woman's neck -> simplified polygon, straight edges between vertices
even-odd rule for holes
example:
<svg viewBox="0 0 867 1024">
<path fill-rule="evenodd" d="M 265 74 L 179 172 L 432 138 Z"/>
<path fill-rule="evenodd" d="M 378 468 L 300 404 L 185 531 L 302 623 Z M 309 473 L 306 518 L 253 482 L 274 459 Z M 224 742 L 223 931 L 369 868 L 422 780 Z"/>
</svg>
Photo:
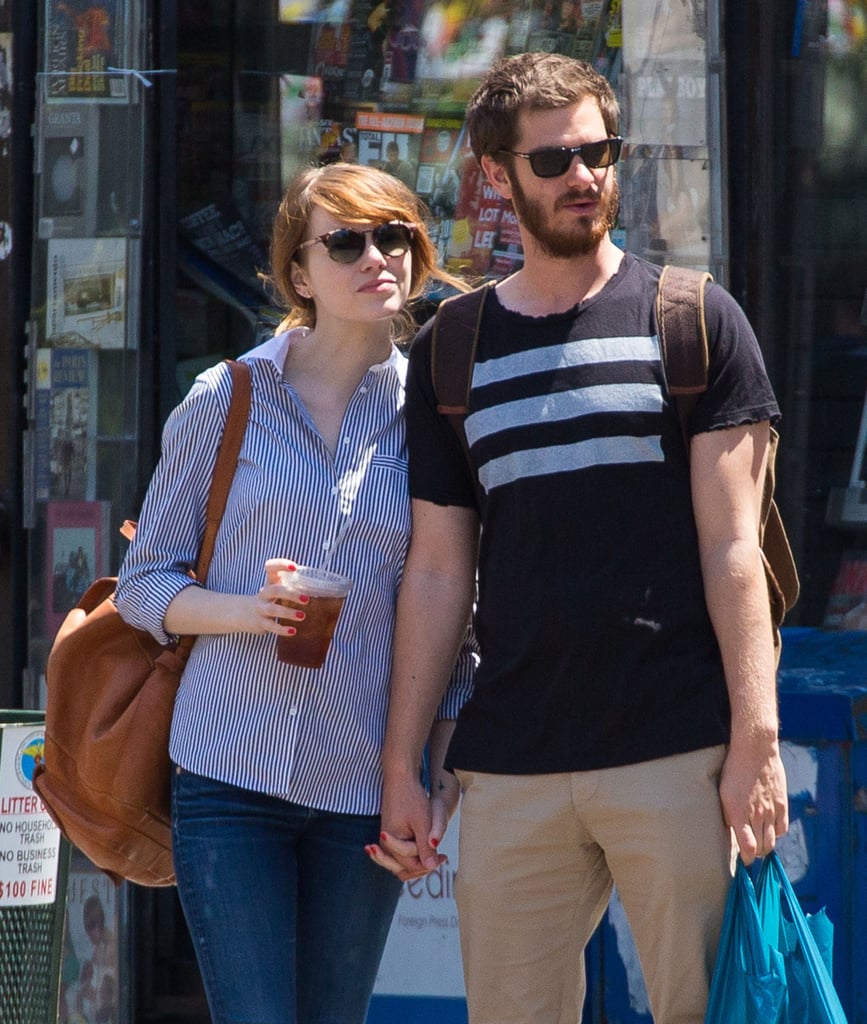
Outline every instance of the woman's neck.
<svg viewBox="0 0 867 1024">
<path fill-rule="evenodd" d="M 388 321 L 372 324 L 343 324 L 335 331 L 335 325 L 320 322 L 314 329 L 293 339 L 288 348 L 283 371 L 284 378 L 296 390 L 332 455 L 335 451 L 345 411 L 361 380 L 371 367 L 388 359 L 391 351 Z"/>
<path fill-rule="evenodd" d="M 320 374 L 335 383 L 339 380 L 353 381 L 353 387 L 370 367 L 389 358 L 391 351 L 391 330 L 389 321 L 378 321 L 367 323 L 337 321 L 320 318 L 315 327 L 305 334 L 295 339 L 289 347 L 283 374 L 291 380 L 292 372 L 314 377 Z"/>
</svg>

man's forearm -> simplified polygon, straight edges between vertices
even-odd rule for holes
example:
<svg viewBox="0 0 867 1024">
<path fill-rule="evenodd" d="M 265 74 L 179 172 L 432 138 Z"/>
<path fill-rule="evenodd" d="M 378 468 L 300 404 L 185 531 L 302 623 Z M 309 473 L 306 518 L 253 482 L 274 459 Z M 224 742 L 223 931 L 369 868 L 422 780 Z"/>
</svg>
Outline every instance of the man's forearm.
<svg viewBox="0 0 867 1024">
<path fill-rule="evenodd" d="M 471 614 L 472 604 L 472 581 L 434 571 L 413 570 L 409 565 L 401 584 L 398 603 L 388 722 L 382 758 L 384 773 L 408 776 L 417 772 L 438 706 L 446 687 Z"/>
<path fill-rule="evenodd" d="M 775 742 L 778 728 L 776 685 L 776 668 L 766 582 L 759 552 L 753 544 L 742 542 L 724 546 L 707 554 L 703 564 L 707 604 L 721 652 L 731 707 L 733 740 L 745 742 Z"/>
</svg>

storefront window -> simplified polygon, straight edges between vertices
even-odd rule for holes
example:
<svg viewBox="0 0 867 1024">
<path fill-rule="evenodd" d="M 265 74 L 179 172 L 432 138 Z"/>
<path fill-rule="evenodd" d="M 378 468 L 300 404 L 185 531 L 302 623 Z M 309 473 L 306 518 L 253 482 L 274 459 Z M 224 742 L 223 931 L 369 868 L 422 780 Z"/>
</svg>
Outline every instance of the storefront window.
<svg viewBox="0 0 867 1024">
<path fill-rule="evenodd" d="M 801 388 L 792 397 L 800 436 L 806 440 L 799 479 L 805 512 L 801 541 L 806 584 L 801 622 L 833 629 L 867 629 L 867 354 L 867 139 L 864 132 L 864 97 L 867 92 L 867 4 L 862 0 L 829 0 L 825 19 L 812 37 L 809 20 L 804 26 L 798 58 L 806 65 L 799 79 L 798 138 L 792 139 L 789 167 L 798 195 L 793 261 L 801 276 L 802 294 L 795 296 L 800 325 L 792 340 L 793 377 Z"/>
<path fill-rule="evenodd" d="M 623 101 L 626 145 L 620 168 L 623 203 L 616 241 L 655 260 L 707 266 L 714 259 L 713 231 L 720 235 L 722 219 L 711 200 L 712 173 L 721 174 L 717 110 L 708 116 L 708 12 L 703 1 L 666 0 L 650 12 L 642 4 L 618 0 L 353 0 L 279 0 L 274 11 L 259 3 L 219 4 L 220 25 L 215 28 L 213 11 L 184 4 L 179 61 L 179 223 L 181 242 L 179 380 L 183 386 L 218 353 L 247 348 L 279 318 L 254 273 L 266 265 L 271 222 L 286 181 L 299 167 L 341 160 L 381 166 L 414 188 L 430 208 L 432 229 L 444 266 L 475 280 L 504 277 L 522 265 L 520 239 L 512 210 L 486 183 L 471 152 L 463 120 L 464 109 L 484 70 L 499 56 L 528 50 L 566 53 L 590 61 L 609 78 Z M 214 331 L 213 303 L 223 308 L 222 330 Z M 231 161 L 214 162 L 214 152 L 231 153 Z"/>
</svg>

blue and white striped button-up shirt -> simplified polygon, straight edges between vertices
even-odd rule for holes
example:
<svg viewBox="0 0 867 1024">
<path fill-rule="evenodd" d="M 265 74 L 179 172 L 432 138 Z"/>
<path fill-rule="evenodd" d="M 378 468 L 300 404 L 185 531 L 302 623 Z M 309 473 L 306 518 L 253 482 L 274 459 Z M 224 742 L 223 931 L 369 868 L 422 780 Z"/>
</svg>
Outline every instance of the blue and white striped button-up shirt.
<svg viewBox="0 0 867 1024">
<path fill-rule="evenodd" d="M 324 667 L 315 671 L 277 662 L 275 636 L 240 633 L 198 636 L 183 676 L 176 703 L 170 742 L 171 759 L 190 771 L 323 810 L 370 814 L 379 812 L 381 787 L 380 756 L 386 714 L 396 596 L 411 528 L 403 409 L 406 360 L 398 351 L 366 373 L 346 409 L 335 454 L 330 453 L 294 389 L 283 380 L 282 367 L 295 331 L 280 335 L 242 357 L 252 370 L 252 405 L 241 454 L 208 575 L 209 589 L 253 596 L 265 582 L 265 559 L 284 556 L 303 564 L 319 564 L 347 519 L 352 519 L 329 567 L 354 579 Z M 172 598 L 191 582 L 186 569 L 195 563 L 204 525 L 207 494 L 231 392 L 229 369 L 223 363 L 204 372 L 166 422 L 161 455 L 142 508 L 137 531 L 120 571 L 115 600 L 124 619 L 167 643 L 163 620 Z M 470 691 L 474 658 L 468 646 L 462 653 L 439 717 L 454 717 Z"/>
</svg>

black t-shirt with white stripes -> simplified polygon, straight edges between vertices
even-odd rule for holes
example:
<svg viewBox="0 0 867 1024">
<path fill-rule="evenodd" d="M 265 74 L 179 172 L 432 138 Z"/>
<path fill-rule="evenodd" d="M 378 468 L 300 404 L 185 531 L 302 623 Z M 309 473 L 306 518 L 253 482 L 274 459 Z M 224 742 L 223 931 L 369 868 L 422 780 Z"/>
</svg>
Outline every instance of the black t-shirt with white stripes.
<svg viewBox="0 0 867 1024">
<path fill-rule="evenodd" d="M 473 696 L 461 712 L 447 762 L 452 768 L 514 774 L 588 770 L 639 762 L 724 742 L 728 739 L 729 707 L 719 651 L 706 609 L 689 488 L 689 469 L 676 415 L 666 391 L 656 330 L 655 303 L 659 268 L 627 253 L 619 270 L 598 294 L 566 313 L 534 318 L 507 311 L 491 293 L 483 317 L 466 428 L 474 466 L 482 487 L 477 632 L 482 654 Z M 778 418 L 779 413 L 754 334 L 741 310 L 724 289 L 711 284 L 705 297 L 711 356 L 708 390 L 698 401 L 688 429 L 694 433 Z M 475 505 L 475 487 L 453 429 L 436 411 L 430 372 L 430 326 L 421 330 L 411 353 L 406 405 L 412 497 L 444 505 Z"/>
</svg>

